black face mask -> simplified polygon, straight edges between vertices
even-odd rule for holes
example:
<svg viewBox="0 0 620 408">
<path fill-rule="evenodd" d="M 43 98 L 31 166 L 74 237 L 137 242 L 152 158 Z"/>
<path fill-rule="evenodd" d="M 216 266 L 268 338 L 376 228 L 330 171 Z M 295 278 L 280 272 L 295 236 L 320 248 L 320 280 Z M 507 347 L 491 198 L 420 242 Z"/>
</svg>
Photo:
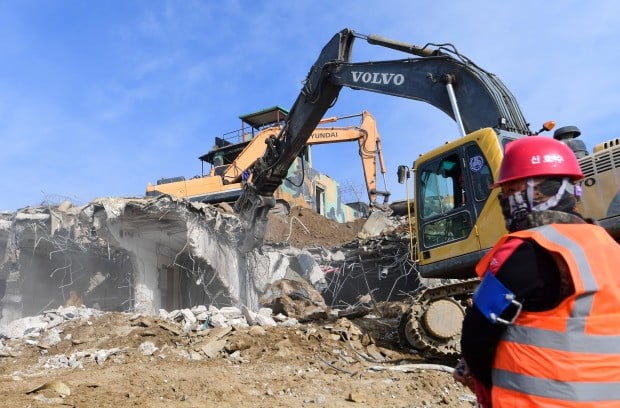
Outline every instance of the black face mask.
<svg viewBox="0 0 620 408">
<path fill-rule="evenodd" d="M 513 194 L 506 196 L 500 193 L 498 197 L 502 210 L 503 215 L 505 219 L 506 227 L 509 232 L 513 232 L 524 229 L 527 215 L 532 211 L 532 209 L 529 202 L 525 196 L 525 192 L 517 192 Z"/>
<path fill-rule="evenodd" d="M 500 193 L 498 197 L 506 223 L 506 227 L 509 232 L 513 232 L 529 228 L 529 222 L 527 218 L 531 212 L 537 212 L 549 210 L 568 212 L 573 211 L 577 202 L 575 194 L 576 190 L 573 185 L 567 178 L 554 178 L 544 180 L 535 187 L 546 199 L 542 201 L 534 200 L 534 183 L 532 179 L 529 179 L 525 190 L 506 196 Z"/>
</svg>

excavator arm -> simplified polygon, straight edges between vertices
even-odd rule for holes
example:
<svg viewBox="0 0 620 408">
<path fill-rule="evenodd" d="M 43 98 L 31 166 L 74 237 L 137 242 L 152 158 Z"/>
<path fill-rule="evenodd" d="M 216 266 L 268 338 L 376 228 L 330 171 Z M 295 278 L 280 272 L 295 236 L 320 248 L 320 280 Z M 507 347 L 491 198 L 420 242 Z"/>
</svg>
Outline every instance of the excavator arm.
<svg viewBox="0 0 620 408">
<path fill-rule="evenodd" d="M 377 205 L 377 196 L 384 196 L 384 205 L 388 200 L 391 194 L 387 189 L 387 183 L 385 177 L 386 171 L 381 144 L 381 140 L 377 127 L 375 119 L 369 111 L 363 111 L 361 114 L 362 117 L 360 126 L 342 127 L 317 127 L 307 140 L 307 145 L 315 145 L 346 142 L 347 141 L 357 141 L 359 146 L 359 152 L 362 163 L 367 193 L 370 205 Z M 377 161 L 378 161 L 386 190 L 378 190 L 376 177 L 377 171 Z M 360 115 L 354 115 L 346 118 L 356 116 Z"/>
<path fill-rule="evenodd" d="M 455 50 L 443 47 L 433 50 L 387 39 L 374 35 L 360 35 L 349 29 L 344 29 L 335 35 L 324 47 L 317 60 L 311 68 L 301 92 L 297 98 L 278 137 L 267 139 L 267 151 L 255 164 L 253 172 L 253 182 L 247 185 L 234 206 L 246 226 L 246 235 L 243 248 L 247 250 L 261 244 L 264 233 L 267 212 L 274 204 L 273 194 L 286 176 L 288 169 L 327 110 L 332 106 L 343 87 L 374 92 L 426 102 L 441 110 L 457 122 L 462 135 L 484 127 L 493 127 L 525 134 L 531 133 L 514 97 L 496 76 L 483 70 Z M 394 49 L 414 55 L 418 58 L 357 63 L 351 63 L 350 58 L 355 37 L 361 38 L 372 44 Z"/>
</svg>

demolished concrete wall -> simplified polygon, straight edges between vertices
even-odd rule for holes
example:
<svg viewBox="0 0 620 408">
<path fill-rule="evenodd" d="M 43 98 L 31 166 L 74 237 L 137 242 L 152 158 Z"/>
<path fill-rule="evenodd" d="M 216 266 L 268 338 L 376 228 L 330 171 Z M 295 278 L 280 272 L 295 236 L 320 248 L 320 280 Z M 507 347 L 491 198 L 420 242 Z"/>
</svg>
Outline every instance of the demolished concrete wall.
<svg viewBox="0 0 620 408">
<path fill-rule="evenodd" d="M 150 199 L 103 198 L 81 207 L 74 207 L 67 203 L 54 207 L 27 208 L 3 217 L 0 232 L 0 245 L 4 254 L 0 266 L 0 282 L 4 282 L 0 304 L 2 311 L 1 324 L 71 302 L 72 296 L 88 306 L 108 310 L 156 313 L 160 308 L 171 309 L 207 304 L 217 306 L 244 305 L 257 310 L 260 297 L 273 282 L 288 276 L 302 274 L 314 284 L 320 285 L 323 278 L 319 268 L 308 259 L 308 254 L 292 249 L 285 251 L 265 248 L 247 253 L 239 252 L 239 243 L 243 236 L 243 230 L 238 217 L 220 211 L 212 205 L 184 201 L 165 196 Z"/>
<path fill-rule="evenodd" d="M 291 266 L 290 258 L 296 256 L 279 251 L 257 250 L 245 253 L 239 250 L 244 231 L 238 217 L 219 211 L 215 206 L 178 200 L 166 195 L 156 199 L 140 200 L 104 199 L 92 204 L 93 210 L 93 226 L 99 236 L 106 241 L 131 253 L 135 265 L 133 286 L 136 312 L 149 312 L 164 307 L 178 306 L 179 297 L 194 293 L 194 299 L 186 298 L 181 301 L 189 307 L 199 304 L 258 306 L 259 299 L 271 283 L 286 276 Z M 316 283 L 322 277 L 314 276 Z"/>
<path fill-rule="evenodd" d="M 80 210 L 67 203 L 56 207 L 27 208 L 16 212 L 9 217 L 4 217 L 0 236 L 3 255 L 0 265 L 0 288 L 2 313 L 1 324 L 22 316 L 36 314 L 46 309 L 64 304 L 69 301 L 71 291 L 88 295 L 94 305 L 111 309 L 120 308 L 122 303 L 128 298 L 128 291 L 122 289 L 125 276 L 130 276 L 132 266 L 127 253 L 119 248 L 112 248 L 99 242 L 92 236 L 90 225 L 79 222 Z M 108 284 L 101 286 L 97 284 L 101 277 L 110 277 Z"/>
</svg>

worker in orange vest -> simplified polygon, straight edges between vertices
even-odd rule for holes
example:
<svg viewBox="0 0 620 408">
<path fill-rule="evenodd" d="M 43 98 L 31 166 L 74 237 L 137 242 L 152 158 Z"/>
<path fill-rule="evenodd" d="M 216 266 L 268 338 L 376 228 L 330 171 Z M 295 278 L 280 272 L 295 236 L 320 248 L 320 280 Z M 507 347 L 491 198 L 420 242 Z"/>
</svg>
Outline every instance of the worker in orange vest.
<svg viewBox="0 0 620 408">
<path fill-rule="evenodd" d="M 476 271 L 482 281 L 474 295 L 474 306 L 468 309 L 463 324 L 461 345 L 463 356 L 454 375 L 455 379 L 473 387 L 482 406 L 495 408 L 530 407 L 595 407 L 599 408 L 620 407 L 620 247 L 603 228 L 583 219 L 575 210 L 581 187 L 576 183 L 583 175 L 573 152 L 562 142 L 540 136 L 531 136 L 508 143 L 497 181 L 492 187 L 502 188 L 499 197 L 509 234 L 505 235 L 478 263 Z"/>
</svg>

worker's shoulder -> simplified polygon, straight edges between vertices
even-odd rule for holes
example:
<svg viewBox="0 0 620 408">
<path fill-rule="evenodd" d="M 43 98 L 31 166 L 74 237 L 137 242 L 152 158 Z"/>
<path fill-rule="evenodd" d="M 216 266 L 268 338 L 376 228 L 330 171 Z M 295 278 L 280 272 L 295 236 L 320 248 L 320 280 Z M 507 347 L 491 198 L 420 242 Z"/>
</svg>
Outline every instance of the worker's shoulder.
<svg viewBox="0 0 620 408">
<path fill-rule="evenodd" d="M 495 248 L 494 252 L 489 265 L 490 270 L 494 273 L 496 273 L 506 261 L 525 241 L 524 239 L 517 237 L 508 237 L 503 243 Z"/>
</svg>

